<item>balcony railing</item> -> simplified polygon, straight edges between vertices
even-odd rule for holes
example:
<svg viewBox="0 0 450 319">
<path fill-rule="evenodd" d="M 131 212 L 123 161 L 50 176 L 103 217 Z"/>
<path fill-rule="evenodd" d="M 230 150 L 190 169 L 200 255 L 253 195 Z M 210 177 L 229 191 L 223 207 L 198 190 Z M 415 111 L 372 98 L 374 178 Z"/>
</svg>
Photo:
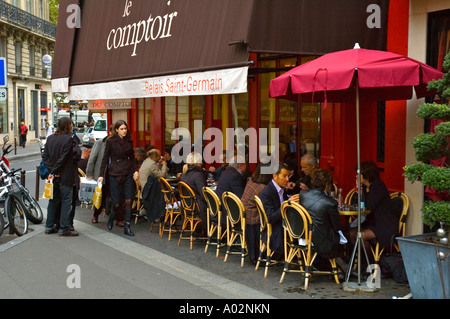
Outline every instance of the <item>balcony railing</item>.
<svg viewBox="0 0 450 319">
<path fill-rule="evenodd" d="M 3 19 L 11 23 L 16 24 L 23 28 L 30 30 L 48 37 L 56 38 L 56 25 L 44 20 L 39 18 L 8 3 L 4 1 L 0 1 L 0 19 Z"/>
</svg>

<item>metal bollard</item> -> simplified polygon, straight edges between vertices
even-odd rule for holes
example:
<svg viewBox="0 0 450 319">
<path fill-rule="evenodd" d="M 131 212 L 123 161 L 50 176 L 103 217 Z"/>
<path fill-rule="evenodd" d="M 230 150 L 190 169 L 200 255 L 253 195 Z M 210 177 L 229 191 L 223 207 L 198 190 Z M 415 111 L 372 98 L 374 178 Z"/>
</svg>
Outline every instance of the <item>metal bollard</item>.
<svg viewBox="0 0 450 319">
<path fill-rule="evenodd" d="M 35 187 L 35 200 L 38 201 L 39 201 L 39 195 L 40 179 L 39 170 L 40 166 L 37 166 L 36 169 Z"/>
</svg>

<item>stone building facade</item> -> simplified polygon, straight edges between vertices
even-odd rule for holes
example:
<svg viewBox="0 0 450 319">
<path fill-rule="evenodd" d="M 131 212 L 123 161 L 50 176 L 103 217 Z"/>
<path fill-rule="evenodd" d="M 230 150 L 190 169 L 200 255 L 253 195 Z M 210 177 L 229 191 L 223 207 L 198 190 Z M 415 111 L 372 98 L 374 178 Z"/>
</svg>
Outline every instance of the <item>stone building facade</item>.
<svg viewBox="0 0 450 319">
<path fill-rule="evenodd" d="M 56 33 L 56 25 L 49 22 L 49 0 L 6 0 L 0 2 L 0 58 L 4 58 L 6 63 L 6 87 L 0 87 L 0 139 L 9 134 L 10 141 L 18 140 L 20 123 L 23 119 L 29 128 L 28 143 L 39 137 L 46 118 L 52 121 L 51 63 L 44 63 L 44 57 L 53 56 Z M 50 62 L 51 58 L 45 61 Z"/>
</svg>

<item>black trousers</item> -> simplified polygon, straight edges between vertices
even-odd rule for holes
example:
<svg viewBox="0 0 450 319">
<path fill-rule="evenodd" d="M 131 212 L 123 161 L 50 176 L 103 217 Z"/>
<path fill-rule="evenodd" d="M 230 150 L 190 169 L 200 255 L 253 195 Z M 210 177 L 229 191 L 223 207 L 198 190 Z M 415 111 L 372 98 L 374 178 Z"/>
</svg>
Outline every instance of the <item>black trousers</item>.
<svg viewBox="0 0 450 319">
<path fill-rule="evenodd" d="M 21 134 L 20 137 L 19 142 L 19 146 L 25 147 L 27 135 L 25 134 Z"/>
</svg>

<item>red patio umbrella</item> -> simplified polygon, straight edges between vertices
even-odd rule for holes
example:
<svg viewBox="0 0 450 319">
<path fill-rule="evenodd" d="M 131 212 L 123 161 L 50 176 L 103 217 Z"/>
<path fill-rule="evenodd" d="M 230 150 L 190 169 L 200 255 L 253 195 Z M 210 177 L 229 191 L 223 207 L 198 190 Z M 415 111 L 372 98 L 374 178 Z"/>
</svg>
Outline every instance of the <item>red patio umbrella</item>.
<svg viewBox="0 0 450 319">
<path fill-rule="evenodd" d="M 357 134 L 357 155 L 358 189 L 361 190 L 360 183 L 360 140 L 359 117 L 359 101 L 403 100 L 412 98 L 414 89 L 418 98 L 434 95 L 436 93 L 427 91 L 426 87 L 429 81 L 440 79 L 443 73 L 425 64 L 410 58 L 390 52 L 384 51 L 361 49 L 357 43 L 354 49 L 340 51 L 327 54 L 295 68 L 272 80 L 269 89 L 269 96 L 275 98 L 282 98 L 297 101 L 299 97 L 302 102 L 355 102 L 356 106 Z M 359 190 L 358 195 L 358 219 L 360 222 L 360 202 L 361 194 Z M 360 284 L 360 262 L 358 261 L 358 284 Z M 360 239 L 355 247 L 358 247 L 358 259 L 360 258 Z M 358 240 L 360 237 L 360 223 L 358 223 Z"/>
<path fill-rule="evenodd" d="M 410 58 L 391 52 L 356 48 L 354 49 L 330 53 L 295 68 L 272 80 L 269 93 L 270 97 L 290 99 L 296 101 L 299 94 L 302 102 L 352 102 L 356 100 L 356 94 L 359 89 L 359 100 L 364 101 L 391 100 L 403 100 L 412 98 L 413 87 L 418 98 L 434 95 L 426 89 L 428 82 L 442 77 L 443 73 L 425 64 Z"/>
</svg>

